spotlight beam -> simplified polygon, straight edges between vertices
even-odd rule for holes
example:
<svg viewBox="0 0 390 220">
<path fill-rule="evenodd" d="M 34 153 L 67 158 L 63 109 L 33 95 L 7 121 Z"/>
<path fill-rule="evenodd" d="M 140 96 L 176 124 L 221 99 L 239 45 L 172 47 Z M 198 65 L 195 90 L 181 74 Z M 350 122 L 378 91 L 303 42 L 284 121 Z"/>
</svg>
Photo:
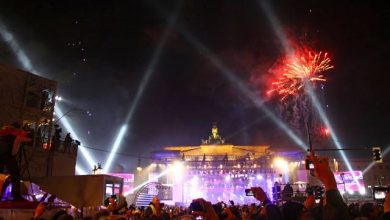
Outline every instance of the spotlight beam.
<svg viewBox="0 0 390 220">
<path fill-rule="evenodd" d="M 79 175 L 85 175 L 89 173 L 87 172 L 81 168 L 81 167 L 76 164 L 76 173 Z"/>
<path fill-rule="evenodd" d="M 10 47 L 13 52 L 24 69 L 32 73 L 39 75 L 37 70 L 32 66 L 32 63 L 30 59 L 26 54 L 24 50 L 22 49 L 17 40 L 14 36 L 7 28 L 0 19 L 0 35 L 3 39 Z M 82 154 L 92 168 L 94 163 L 90 155 L 87 150 L 83 147 L 79 146 L 80 151 L 81 150 Z M 62 123 L 68 131 L 72 133 L 73 137 L 76 137 L 76 139 L 79 140 L 76 136 L 76 132 L 73 131 L 72 127 L 69 122 L 66 118 L 62 118 Z M 62 112 L 59 106 L 55 109 L 56 114 L 58 115 L 62 115 Z M 79 169 L 76 169 L 76 173 Z"/>
<path fill-rule="evenodd" d="M 286 54 L 292 54 L 295 52 L 289 43 L 285 34 L 281 27 L 280 23 L 278 19 L 273 12 L 273 11 L 268 1 L 269 0 L 259 0 L 259 3 L 263 11 L 268 19 L 273 30 L 278 38 L 282 44 L 283 48 L 284 49 Z"/>
<path fill-rule="evenodd" d="M 301 138 L 297 136 L 294 132 L 265 105 L 265 102 L 256 94 L 248 88 L 246 84 L 240 79 L 226 66 L 222 62 L 216 55 L 201 42 L 189 32 L 181 25 L 176 21 L 175 26 L 176 30 L 180 32 L 191 45 L 196 49 L 204 52 L 209 62 L 221 72 L 233 86 L 237 88 L 240 92 L 246 96 L 252 101 L 254 105 L 260 109 L 280 128 L 286 133 L 288 137 L 292 140 L 300 147 L 305 150 L 307 149 L 307 146 Z M 167 13 L 162 7 L 158 5 L 154 5 L 154 9 L 162 16 L 167 17 Z"/>
<path fill-rule="evenodd" d="M 157 65 L 163 49 L 165 45 L 172 28 L 180 9 L 181 4 L 179 3 L 174 12 L 170 17 L 168 21 L 168 24 L 154 53 L 150 61 L 142 79 L 130 108 L 128 113 L 125 119 L 125 123 L 122 126 L 120 131 L 116 137 L 110 154 L 104 167 L 103 172 L 104 173 L 108 172 L 112 164 L 112 162 L 128 129 L 128 127 L 139 104 L 140 100 L 151 77 Z"/>
<path fill-rule="evenodd" d="M 24 69 L 28 71 L 33 73 L 37 73 L 37 72 L 33 67 L 31 63 L 31 61 L 19 44 L 12 33 L 8 30 L 1 20 L 0 21 L 0 34 L 4 41 L 9 45 L 11 49 L 18 59 L 21 64 L 22 64 Z"/>
<path fill-rule="evenodd" d="M 67 118 L 62 118 L 60 122 L 68 132 L 70 132 L 73 137 L 73 139 L 78 140 L 82 143 L 84 142 L 77 136 L 77 132 L 74 130 L 69 121 Z M 83 145 L 84 144 L 80 144 L 78 147 L 78 150 L 82 151 L 81 152 L 91 169 L 94 167 L 95 163 L 95 162 L 92 158 L 90 153 L 88 151 Z M 63 113 L 61 109 L 60 109 L 58 105 L 55 109 L 56 114 L 59 115 L 63 115 Z"/>
<path fill-rule="evenodd" d="M 314 106 L 318 112 L 321 119 L 324 123 L 327 128 L 329 129 L 331 138 L 333 142 L 337 149 L 339 149 L 339 153 L 342 158 L 344 161 L 349 171 L 353 171 L 353 169 L 344 151 L 342 150 L 343 148 L 340 143 L 332 127 L 328 118 L 325 113 L 324 109 L 323 109 L 310 85 L 306 85 L 306 87 L 305 88 Z M 361 188 L 360 184 L 357 178 L 354 174 L 354 172 L 351 172 L 353 176 L 354 180 L 360 188 Z"/>
<path fill-rule="evenodd" d="M 116 151 L 117 152 L 123 138 L 126 133 L 127 129 L 127 125 L 123 125 L 120 130 L 116 139 L 114 143 L 111 151 L 107 160 L 106 165 L 103 169 L 103 173 L 107 173 L 109 170 L 115 155 L 116 155 Z"/>
<path fill-rule="evenodd" d="M 260 117 L 248 124 L 244 126 L 243 126 L 232 133 L 225 136 L 225 139 L 228 139 L 235 136 L 236 135 L 241 133 L 245 131 L 251 127 L 263 121 L 266 117 L 265 115 L 264 115 Z"/>
<path fill-rule="evenodd" d="M 266 15 L 269 20 L 272 27 L 276 35 L 279 39 L 283 46 L 286 54 L 290 56 L 294 52 L 285 34 L 282 30 L 280 23 L 276 16 L 274 14 L 267 0 L 259 0 L 259 2 L 263 11 Z M 308 93 L 315 107 L 318 112 L 323 123 L 327 126 L 330 131 L 331 138 L 335 146 L 339 149 L 343 149 L 339 142 L 337 137 L 333 130 L 324 110 L 323 110 L 310 86 L 305 86 Z M 339 151 L 342 158 L 347 166 L 348 170 L 352 172 L 352 167 L 346 155 L 343 151 Z M 360 185 L 355 175 L 353 177 L 360 189 Z"/>
<path fill-rule="evenodd" d="M 197 39 L 184 29 L 181 27 L 178 29 L 192 46 L 199 50 L 204 51 L 204 53 L 210 62 L 212 64 L 219 70 L 234 87 L 252 101 L 255 106 L 260 109 L 280 128 L 286 133 L 288 137 L 292 140 L 300 147 L 305 150 L 307 149 L 307 145 L 281 120 L 265 105 L 265 101 L 260 98 L 259 96 L 249 89 L 247 85 L 240 79 L 226 66 L 222 62 L 222 61 Z"/>
</svg>

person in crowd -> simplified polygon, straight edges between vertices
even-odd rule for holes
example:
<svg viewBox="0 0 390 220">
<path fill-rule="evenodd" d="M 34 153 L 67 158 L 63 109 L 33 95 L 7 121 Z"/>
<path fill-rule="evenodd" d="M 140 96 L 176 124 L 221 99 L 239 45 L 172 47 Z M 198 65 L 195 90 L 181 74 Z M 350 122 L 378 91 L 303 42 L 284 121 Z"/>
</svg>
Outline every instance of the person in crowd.
<svg viewBox="0 0 390 220">
<path fill-rule="evenodd" d="M 357 203 L 352 203 L 348 205 L 349 212 L 352 218 L 354 219 L 360 217 L 361 213 L 360 215 L 359 204 Z"/>
<path fill-rule="evenodd" d="M 71 134 L 69 133 L 67 133 L 64 139 L 63 146 L 64 144 L 64 152 L 69 152 L 71 151 L 71 147 L 73 140 L 71 137 Z"/>
<path fill-rule="evenodd" d="M 121 215 L 126 213 L 128 211 L 128 207 L 127 207 L 128 205 L 126 199 L 126 197 L 122 194 L 120 194 L 118 199 L 116 211 L 115 209 L 114 214 L 121 214 Z"/>
<path fill-rule="evenodd" d="M 118 205 L 117 207 L 116 195 L 111 195 L 108 200 L 108 203 L 107 210 L 113 213 L 113 214 L 117 214 L 117 209 Z"/>
<path fill-rule="evenodd" d="M 162 204 L 161 204 L 159 199 L 156 195 L 152 200 L 152 201 L 146 209 L 145 212 L 145 218 L 150 219 L 161 219 L 162 215 L 161 214 Z"/>
<path fill-rule="evenodd" d="M 256 205 L 257 204 L 254 203 L 250 204 L 247 208 L 247 212 L 245 213 L 248 220 L 257 219 L 260 215 L 260 211 Z"/>
<path fill-rule="evenodd" d="M 330 168 L 328 159 L 324 157 L 319 157 L 313 154 L 315 152 L 311 152 L 310 158 L 313 163 L 315 176 L 324 184 L 326 190 L 325 195 L 322 220 L 347 220 L 352 219 L 348 211 L 348 208 L 341 195 L 337 188 L 336 180 L 333 173 Z"/>
<path fill-rule="evenodd" d="M 294 201 L 288 201 L 284 203 L 281 208 L 283 217 L 283 220 L 296 220 L 301 218 L 299 217 L 301 217 L 304 205 L 301 203 Z"/>
<path fill-rule="evenodd" d="M 282 218 L 282 216 L 279 207 L 271 202 L 264 191 L 261 187 L 252 187 L 251 189 L 253 193 L 255 198 L 261 202 L 262 208 L 260 214 L 260 215 L 263 219 L 270 220 L 281 220 Z"/>
<path fill-rule="evenodd" d="M 371 202 L 369 202 L 362 204 L 360 207 L 360 212 L 361 216 L 367 218 L 369 220 L 379 220 L 380 214 L 380 212 L 379 207 L 375 204 Z"/>
<path fill-rule="evenodd" d="M 128 208 L 126 213 L 125 214 L 128 218 L 132 218 L 135 213 L 136 209 L 134 205 L 132 203 Z"/>
<path fill-rule="evenodd" d="M 339 191 L 337 190 L 335 178 L 329 166 L 327 158 L 319 157 L 312 154 L 310 157 L 314 165 L 314 172 L 317 178 L 324 184 L 325 190 L 324 196 L 316 204 L 316 197 L 318 200 L 318 195 L 314 194 L 309 195 L 303 203 L 291 199 L 273 204 L 268 197 L 266 192 L 260 187 L 251 187 L 255 199 L 256 198 L 261 204 L 241 205 L 231 200 L 229 205 L 223 202 L 219 202 L 214 204 L 202 198 L 193 200 L 193 204 L 188 208 L 177 206 L 166 206 L 160 202 L 159 197 L 154 197 L 149 205 L 145 208 L 137 208 L 131 204 L 128 209 L 126 199 L 123 195 L 119 195 L 118 200 L 114 194 L 108 198 L 106 203 L 107 209 L 99 212 L 94 219 L 125 219 L 138 220 L 142 219 L 163 220 L 169 220 L 184 219 L 193 220 L 199 218 L 203 220 L 309 220 L 347 220 L 351 219 L 358 220 L 390 220 L 390 191 L 386 196 L 383 206 L 383 213 L 379 211 L 378 205 L 374 203 L 365 203 L 361 205 L 356 203 L 349 206 L 344 202 Z M 44 203 L 40 203 L 37 208 L 35 214 L 37 218 L 41 217 L 45 209 Z M 72 219 L 72 217 L 67 215 L 64 211 L 59 211 L 57 219 Z"/>
<path fill-rule="evenodd" d="M 207 219 L 208 220 L 219 220 L 218 215 L 214 209 L 211 203 L 211 202 L 205 200 L 201 198 L 200 199 L 196 199 L 192 201 L 198 203 L 199 203 L 202 208 L 203 206 L 203 211 L 192 211 L 191 215 L 192 214 L 195 216 L 200 216 Z"/>
<path fill-rule="evenodd" d="M 95 219 L 98 220 L 105 220 L 109 219 L 110 215 L 110 212 L 107 210 L 102 210 L 98 212 L 95 214 Z"/>
<path fill-rule="evenodd" d="M 321 201 L 320 204 L 316 205 L 315 200 L 315 196 L 313 195 L 309 195 L 306 199 L 303 205 L 299 219 L 302 220 L 310 220 L 317 219 L 321 220 L 322 218 L 322 205 Z"/>
<path fill-rule="evenodd" d="M 272 196 L 274 200 L 279 200 L 281 197 L 281 186 L 279 182 L 277 181 L 276 180 L 272 189 L 273 192 L 271 193 L 273 193 Z"/>
<path fill-rule="evenodd" d="M 61 138 L 62 128 L 58 127 L 60 126 L 56 124 L 53 126 L 55 127 L 55 131 L 53 136 L 52 139 L 52 143 L 53 145 L 52 144 L 53 149 L 58 150 L 59 150 L 60 146 Z"/>
<path fill-rule="evenodd" d="M 282 193 L 283 197 L 285 200 L 290 199 L 293 195 L 293 189 L 291 185 L 289 184 L 291 183 L 287 183 L 284 187 Z"/>
</svg>

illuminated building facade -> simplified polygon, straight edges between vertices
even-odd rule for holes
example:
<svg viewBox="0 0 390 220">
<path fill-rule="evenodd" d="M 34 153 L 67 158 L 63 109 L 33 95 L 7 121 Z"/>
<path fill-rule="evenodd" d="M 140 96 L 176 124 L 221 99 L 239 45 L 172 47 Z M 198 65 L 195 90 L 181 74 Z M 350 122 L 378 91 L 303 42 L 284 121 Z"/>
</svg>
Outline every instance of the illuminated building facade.
<svg viewBox="0 0 390 220">
<path fill-rule="evenodd" d="M 172 201 L 185 203 L 189 203 L 195 198 L 204 198 L 213 202 L 233 200 L 242 203 L 254 202 L 253 197 L 245 197 L 244 189 L 254 186 L 259 186 L 268 189 L 273 185 L 274 181 L 277 176 L 270 161 L 272 154 L 269 150 L 269 146 L 237 146 L 226 143 L 224 139 L 220 136 L 217 127 L 213 125 L 210 136 L 206 140 L 202 140 L 201 146 L 173 146 L 165 147 L 163 152 L 154 152 L 155 161 L 151 166 L 149 179 L 153 178 L 153 173 L 157 174 L 163 172 L 164 169 L 170 169 L 170 172 L 163 178 L 157 179 L 161 183 L 172 187 Z"/>
<path fill-rule="evenodd" d="M 140 187 L 152 183 L 148 189 L 143 191 L 145 195 L 153 193 L 168 204 L 182 203 L 187 204 L 196 198 L 204 198 L 212 202 L 233 200 L 241 204 L 256 202 L 253 197 L 245 195 L 245 189 L 255 186 L 259 186 L 263 188 L 271 199 L 280 199 L 280 195 L 276 198 L 272 188 L 277 181 L 281 186 L 281 190 L 288 183 L 292 186 L 295 199 L 300 199 L 306 190 L 307 184 L 311 186 L 322 186 L 321 182 L 306 169 L 305 160 L 307 152 L 294 150 L 290 148 L 278 151 L 271 150 L 269 146 L 264 145 L 256 146 L 238 146 L 227 143 L 219 134 L 217 126 L 213 126 L 209 137 L 203 140 L 199 146 L 168 146 L 161 151 L 153 152 L 153 162 L 148 166 L 138 170 L 136 176 L 144 176 L 136 179 L 136 186 Z M 339 164 L 336 159 L 331 159 L 330 165 L 335 175 L 341 193 L 355 194 L 361 196 L 369 194 L 365 192 L 365 181 L 361 170 L 354 171 L 357 181 L 353 181 L 351 172 L 344 168 L 343 163 Z M 360 187 L 356 184 L 358 180 Z"/>
</svg>

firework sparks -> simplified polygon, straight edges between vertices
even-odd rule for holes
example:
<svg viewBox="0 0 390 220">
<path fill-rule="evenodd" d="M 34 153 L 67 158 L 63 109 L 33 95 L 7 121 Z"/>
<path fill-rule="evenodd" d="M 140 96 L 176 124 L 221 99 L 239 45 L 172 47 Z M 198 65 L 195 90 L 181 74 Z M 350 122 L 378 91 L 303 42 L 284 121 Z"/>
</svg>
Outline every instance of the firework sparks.
<svg viewBox="0 0 390 220">
<path fill-rule="evenodd" d="M 303 88 L 306 83 L 314 84 L 319 81 L 326 81 L 322 73 L 335 67 L 331 65 L 331 60 L 326 53 L 319 52 L 319 53 L 310 51 L 306 52 L 302 52 L 296 53 L 294 57 L 287 59 L 287 62 L 285 62 L 281 69 L 281 76 L 272 82 L 272 89 L 268 90 L 267 93 L 268 94 L 276 93 L 282 97 L 281 100 L 285 99 L 291 95 L 296 95 Z"/>
</svg>

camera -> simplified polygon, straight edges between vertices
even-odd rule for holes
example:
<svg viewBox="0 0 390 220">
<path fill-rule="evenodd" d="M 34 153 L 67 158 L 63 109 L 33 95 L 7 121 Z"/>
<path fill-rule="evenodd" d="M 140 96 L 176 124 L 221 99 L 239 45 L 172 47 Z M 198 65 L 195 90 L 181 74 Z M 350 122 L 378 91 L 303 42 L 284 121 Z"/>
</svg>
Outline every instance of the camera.
<svg viewBox="0 0 390 220">
<path fill-rule="evenodd" d="M 245 189 L 245 192 L 246 196 L 254 196 L 254 195 L 251 189 Z"/>
<path fill-rule="evenodd" d="M 198 212 L 203 212 L 204 210 L 204 208 L 202 204 L 198 201 L 193 201 L 192 203 L 191 201 L 190 207 L 189 205 L 190 210 Z"/>
<path fill-rule="evenodd" d="M 374 200 L 380 201 L 384 201 L 384 200 L 386 196 L 386 195 L 390 190 L 388 187 L 384 187 L 376 186 L 373 189 L 373 194 Z"/>
<path fill-rule="evenodd" d="M 307 195 L 314 195 L 315 197 L 315 199 L 321 199 L 323 194 L 325 190 L 322 186 L 309 186 L 311 187 L 307 187 L 306 191 Z"/>
</svg>

